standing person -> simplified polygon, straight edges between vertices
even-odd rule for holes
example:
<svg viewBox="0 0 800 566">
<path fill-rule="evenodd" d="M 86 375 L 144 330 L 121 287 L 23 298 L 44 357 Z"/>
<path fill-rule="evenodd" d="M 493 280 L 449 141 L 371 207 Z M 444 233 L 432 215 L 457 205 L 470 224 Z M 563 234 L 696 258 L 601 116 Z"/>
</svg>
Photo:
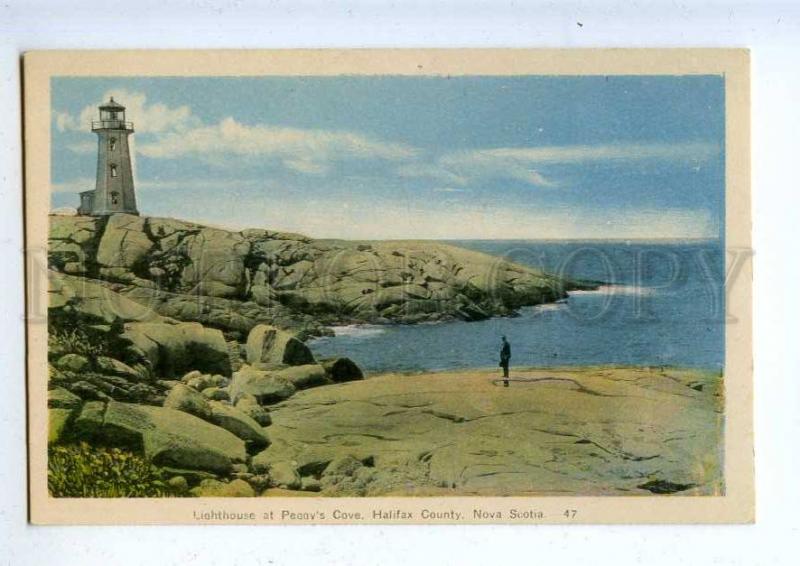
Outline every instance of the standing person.
<svg viewBox="0 0 800 566">
<path fill-rule="evenodd" d="M 502 344 L 500 354 L 500 365 L 503 369 L 504 384 L 505 388 L 509 386 L 509 364 L 511 356 L 511 350 L 510 345 L 506 338 L 506 336 L 502 336 Z"/>
</svg>

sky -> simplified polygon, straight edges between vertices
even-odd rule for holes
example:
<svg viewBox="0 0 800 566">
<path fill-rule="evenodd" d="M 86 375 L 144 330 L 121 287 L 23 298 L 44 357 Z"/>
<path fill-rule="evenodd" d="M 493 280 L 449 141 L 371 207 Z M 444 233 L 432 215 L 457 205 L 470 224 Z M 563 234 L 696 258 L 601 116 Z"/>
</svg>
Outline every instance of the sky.
<svg viewBox="0 0 800 566">
<path fill-rule="evenodd" d="M 640 239 L 719 238 L 724 231 L 724 85 L 722 76 L 464 77 L 339 76 L 321 77 L 108 78 L 62 77 L 52 78 L 52 140 L 51 183 L 53 207 L 77 206 L 79 191 L 93 188 L 98 144 L 89 127 L 99 104 L 111 96 L 127 107 L 127 120 L 134 122 L 132 141 L 138 206 L 143 215 L 172 217 L 237 229 L 252 227 L 298 232 L 321 238 L 380 239 Z"/>
</svg>

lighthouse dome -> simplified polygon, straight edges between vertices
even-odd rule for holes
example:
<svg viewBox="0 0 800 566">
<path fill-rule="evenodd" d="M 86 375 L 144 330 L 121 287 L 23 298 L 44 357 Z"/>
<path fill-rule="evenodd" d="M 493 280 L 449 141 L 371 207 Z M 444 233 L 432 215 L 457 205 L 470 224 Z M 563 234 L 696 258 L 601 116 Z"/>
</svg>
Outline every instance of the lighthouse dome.
<svg viewBox="0 0 800 566">
<path fill-rule="evenodd" d="M 114 101 L 113 96 L 111 96 L 109 102 L 105 103 L 100 106 L 100 110 L 112 110 L 116 111 L 125 110 L 124 106 Z"/>
</svg>

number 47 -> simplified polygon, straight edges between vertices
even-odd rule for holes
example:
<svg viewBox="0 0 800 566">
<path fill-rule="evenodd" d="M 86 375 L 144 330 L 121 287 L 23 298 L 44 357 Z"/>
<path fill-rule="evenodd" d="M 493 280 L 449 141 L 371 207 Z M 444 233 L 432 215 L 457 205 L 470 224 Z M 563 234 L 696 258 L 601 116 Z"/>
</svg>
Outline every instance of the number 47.
<svg viewBox="0 0 800 566">
<path fill-rule="evenodd" d="M 563 515 L 568 518 L 570 519 L 575 518 L 577 514 L 577 510 L 573 509 L 568 509 L 564 511 Z"/>
</svg>

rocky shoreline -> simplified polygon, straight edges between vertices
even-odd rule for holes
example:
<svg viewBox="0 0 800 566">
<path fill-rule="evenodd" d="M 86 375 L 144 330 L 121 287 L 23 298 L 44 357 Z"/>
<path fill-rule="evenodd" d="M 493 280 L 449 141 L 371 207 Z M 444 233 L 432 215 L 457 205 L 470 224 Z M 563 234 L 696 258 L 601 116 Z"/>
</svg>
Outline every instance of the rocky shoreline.
<svg viewBox="0 0 800 566">
<path fill-rule="evenodd" d="M 301 333 L 320 333 L 329 325 L 365 323 L 412 323 L 443 320 L 480 320 L 492 316 L 513 314 L 518 308 L 563 299 L 570 290 L 596 288 L 596 284 L 565 279 L 497 257 L 441 243 L 409 241 L 362 242 L 314 240 L 301 235 L 253 229 L 236 232 L 175 220 L 116 214 L 109 217 L 51 216 L 48 258 L 49 268 L 65 275 L 89 279 L 165 316 L 210 325 L 242 340 L 257 323 L 267 323 Z"/>
<path fill-rule="evenodd" d="M 372 467 L 374 457 L 345 455 L 298 468 L 286 460 L 272 458 L 284 441 L 272 436 L 272 408 L 309 389 L 334 389 L 345 382 L 365 382 L 362 371 L 348 358 L 316 360 L 304 342 L 308 337 L 327 333 L 328 324 L 413 323 L 449 320 L 478 320 L 497 315 L 512 315 L 519 307 L 562 299 L 570 289 L 592 288 L 592 284 L 566 280 L 495 257 L 443 244 L 424 242 L 320 242 L 298 235 L 259 230 L 228 231 L 175 220 L 117 214 L 110 217 L 51 216 L 48 258 L 49 293 L 48 314 L 49 401 L 51 462 L 66 465 L 74 458 L 87 458 L 86 470 L 120 458 L 147 477 L 132 491 L 120 477 L 111 491 L 85 486 L 83 493 L 143 494 L 152 483 L 158 495 L 254 495 L 269 488 L 346 493 L 332 477 L 351 477 L 356 467 Z M 52 492 L 69 485 L 69 473 L 51 468 Z M 69 447 L 80 446 L 73 457 L 56 457 Z"/>
</svg>

